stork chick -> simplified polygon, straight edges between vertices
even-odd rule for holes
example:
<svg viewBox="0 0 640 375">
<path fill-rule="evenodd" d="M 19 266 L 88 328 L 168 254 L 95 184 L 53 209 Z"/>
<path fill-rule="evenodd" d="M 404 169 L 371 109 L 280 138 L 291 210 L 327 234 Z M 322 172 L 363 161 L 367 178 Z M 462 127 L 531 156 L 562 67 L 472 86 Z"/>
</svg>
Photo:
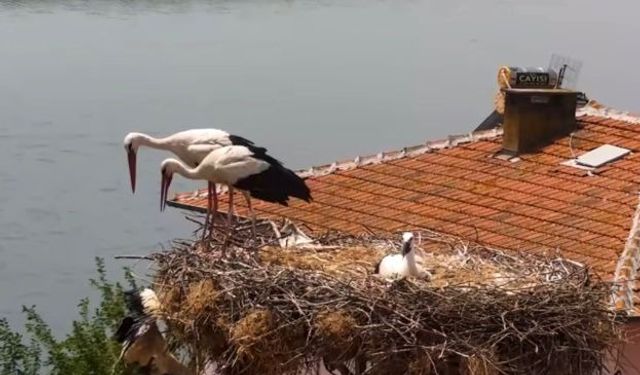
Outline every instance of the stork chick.
<svg viewBox="0 0 640 375">
<path fill-rule="evenodd" d="M 414 235 L 410 232 L 404 232 L 402 236 L 403 240 L 400 254 L 390 254 L 382 258 L 375 268 L 375 273 L 387 278 L 397 278 L 409 276 L 419 277 L 423 275 L 416 264 L 415 251 L 413 247 L 413 241 Z"/>
</svg>

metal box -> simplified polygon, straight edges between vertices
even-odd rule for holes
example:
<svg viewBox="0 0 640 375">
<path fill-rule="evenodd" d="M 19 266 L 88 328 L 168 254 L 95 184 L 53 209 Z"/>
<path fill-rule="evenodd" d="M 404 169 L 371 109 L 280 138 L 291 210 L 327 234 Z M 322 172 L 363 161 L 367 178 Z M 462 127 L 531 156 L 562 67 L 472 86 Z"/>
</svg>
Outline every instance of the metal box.
<svg viewBox="0 0 640 375">
<path fill-rule="evenodd" d="M 577 124 L 575 117 L 577 92 L 569 90 L 557 89 L 505 89 L 505 109 L 503 125 L 504 132 L 503 137 L 503 149 L 517 154 L 531 152 L 549 143 L 555 138 L 567 135 L 576 129 Z"/>
</svg>

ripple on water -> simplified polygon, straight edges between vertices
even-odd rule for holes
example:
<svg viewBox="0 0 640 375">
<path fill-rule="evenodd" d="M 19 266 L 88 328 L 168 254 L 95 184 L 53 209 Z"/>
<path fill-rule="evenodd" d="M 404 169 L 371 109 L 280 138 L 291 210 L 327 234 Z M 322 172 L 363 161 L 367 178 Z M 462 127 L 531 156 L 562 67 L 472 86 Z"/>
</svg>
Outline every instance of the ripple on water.
<svg viewBox="0 0 640 375">
<path fill-rule="evenodd" d="M 3 1 L 2 2 L 2 6 L 8 8 L 15 8 L 17 9 L 22 7 L 23 5 L 22 0 L 5 0 Z"/>
<path fill-rule="evenodd" d="M 22 241 L 27 240 L 27 238 L 26 234 L 17 234 L 13 233 L 15 234 L 4 234 L 0 235 L 0 239 L 4 241 Z"/>
<path fill-rule="evenodd" d="M 54 159 L 43 157 L 39 157 L 35 159 L 36 161 L 48 164 L 56 164 L 56 161 Z"/>
<path fill-rule="evenodd" d="M 113 141 L 106 141 L 98 143 L 103 146 L 114 147 L 121 147 L 122 143 L 121 142 Z"/>
<path fill-rule="evenodd" d="M 49 220 L 53 221 L 57 221 L 61 220 L 61 215 L 54 210 L 46 209 L 39 207 L 27 207 L 25 210 L 27 217 L 33 220 L 38 221 Z"/>
<path fill-rule="evenodd" d="M 17 178 L 13 176 L 10 175 L 0 174 L 0 182 L 1 180 L 3 184 L 7 184 L 17 182 Z M 5 188 L 6 188 L 6 186 L 2 186 Z"/>
<path fill-rule="evenodd" d="M 31 127 L 37 128 L 41 128 L 50 127 L 53 125 L 53 121 L 47 120 L 45 121 L 36 121 L 31 123 Z"/>
<path fill-rule="evenodd" d="M 45 292 L 41 291 L 29 291 L 29 292 L 18 294 L 17 297 L 23 300 L 34 300 L 38 299 L 47 295 Z"/>
<path fill-rule="evenodd" d="M 67 140 L 78 140 L 85 139 L 89 138 L 90 135 L 87 133 L 73 133 L 75 134 L 70 134 L 66 135 Z"/>
<path fill-rule="evenodd" d="M 26 144 L 22 145 L 22 149 L 27 150 L 32 150 L 45 149 L 51 146 L 50 145 L 49 143 L 39 142 L 40 143 L 36 143 Z"/>
<path fill-rule="evenodd" d="M 112 193 L 118 191 L 118 188 L 116 187 L 103 187 L 99 189 L 100 192 L 105 193 Z"/>
<path fill-rule="evenodd" d="M 65 148 L 63 148 L 59 150 L 60 153 L 73 155 L 78 154 L 82 154 L 79 150 L 75 149 Z"/>
</svg>

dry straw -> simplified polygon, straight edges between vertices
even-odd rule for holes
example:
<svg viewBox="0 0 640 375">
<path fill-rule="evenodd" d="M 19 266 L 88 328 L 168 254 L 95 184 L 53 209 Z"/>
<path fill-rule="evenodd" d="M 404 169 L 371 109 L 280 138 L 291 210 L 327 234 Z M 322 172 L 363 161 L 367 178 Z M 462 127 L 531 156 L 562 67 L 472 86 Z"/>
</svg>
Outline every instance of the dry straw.
<svg viewBox="0 0 640 375">
<path fill-rule="evenodd" d="M 206 362 L 215 362 L 221 374 L 297 374 L 319 368 L 321 362 L 342 374 L 595 374 L 603 371 L 607 360 L 620 345 L 620 327 L 607 304 L 611 286 L 596 278 L 580 265 L 556 258 L 525 255 L 512 256 L 493 250 L 429 232 L 418 233 L 421 264 L 433 274 L 431 280 L 409 279 L 390 282 L 371 274 L 375 263 L 383 254 L 397 251 L 396 237 L 373 235 L 358 237 L 327 234 L 317 241 L 321 248 L 281 249 L 268 225 L 263 223 L 259 234 L 260 248 L 249 249 L 246 231 L 235 232 L 233 237 L 221 235 L 208 243 L 179 242 L 171 249 L 154 255 L 157 268 L 155 287 L 164 306 L 163 313 L 168 335 L 191 358 L 193 367 L 202 368 Z"/>
</svg>

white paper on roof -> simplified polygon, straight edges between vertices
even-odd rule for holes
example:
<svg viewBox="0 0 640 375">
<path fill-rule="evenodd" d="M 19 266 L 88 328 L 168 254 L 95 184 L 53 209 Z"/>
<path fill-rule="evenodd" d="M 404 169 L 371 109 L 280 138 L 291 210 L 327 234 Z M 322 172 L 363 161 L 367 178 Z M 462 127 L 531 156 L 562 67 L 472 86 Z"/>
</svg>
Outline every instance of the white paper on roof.
<svg viewBox="0 0 640 375">
<path fill-rule="evenodd" d="M 605 144 L 580 156 L 576 160 L 577 164 L 593 168 L 597 168 L 605 164 L 616 160 L 628 154 L 630 150 L 608 144 Z"/>
</svg>

